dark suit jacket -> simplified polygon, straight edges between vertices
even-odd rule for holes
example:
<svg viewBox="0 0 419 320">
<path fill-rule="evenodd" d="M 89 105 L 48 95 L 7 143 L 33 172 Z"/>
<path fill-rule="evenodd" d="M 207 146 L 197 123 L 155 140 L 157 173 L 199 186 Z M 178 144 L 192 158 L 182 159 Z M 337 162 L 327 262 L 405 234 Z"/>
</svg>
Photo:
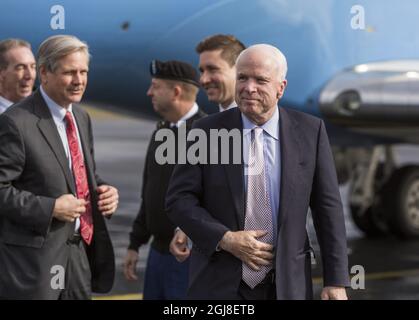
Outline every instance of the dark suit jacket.
<svg viewBox="0 0 419 320">
<path fill-rule="evenodd" d="M 324 125 L 320 119 L 300 112 L 280 108 L 281 177 L 279 217 L 275 259 L 277 299 L 312 299 L 311 263 L 310 254 L 311 249 L 306 229 L 306 220 L 309 206 L 311 210 L 322 255 L 325 286 L 349 286 L 346 238 L 343 213 L 333 159 Z M 227 230 L 236 231 L 244 229 L 245 211 L 244 171 L 243 164 L 193 165 L 176 165 L 170 184 L 166 200 L 167 211 L 171 219 L 190 236 L 194 244 L 191 256 L 189 297 L 196 299 L 230 299 L 236 297 L 242 274 L 242 262 L 227 251 L 216 251 L 217 245 Z M 241 113 L 238 107 L 195 122 L 194 127 L 203 129 L 208 133 L 210 129 L 242 129 Z"/>
<path fill-rule="evenodd" d="M 165 141 L 157 141 L 155 138 L 157 132 L 161 129 L 170 129 L 170 122 L 164 121 L 160 121 L 157 125 L 156 129 L 153 133 L 148 146 L 144 168 L 142 186 L 141 206 L 133 225 L 130 235 L 130 240 L 129 249 L 137 251 L 140 246 L 147 243 L 152 235 L 153 239 L 151 246 L 160 253 L 169 254 L 169 246 L 176 227 L 167 216 L 165 210 L 165 198 L 169 182 L 175 165 L 171 164 L 160 165 L 155 158 L 156 151 Z M 185 121 L 186 131 L 187 133 L 192 127 L 193 122 L 205 116 L 205 113 L 199 110 L 195 115 Z M 173 131 L 175 138 L 175 149 L 177 153 L 178 128 L 172 129 Z"/>
<path fill-rule="evenodd" d="M 48 108 L 39 91 L 10 108 L 0 116 L 0 266 L 0 297 L 16 299 L 57 299 L 61 291 L 51 289 L 51 279 L 55 274 L 51 274 L 51 269 L 55 264 L 66 268 L 69 251 L 66 241 L 74 231 L 74 223 L 65 223 L 52 217 L 55 199 L 64 194 L 76 194 L 74 181 L 58 131 Z M 95 173 L 92 129 L 90 119 L 87 113 L 77 106 L 73 106 L 73 111 L 78 127 L 86 165 L 93 210 L 94 234 L 92 243 L 87 249 L 92 276 L 92 291 L 105 293 L 112 288 L 114 277 L 114 253 L 104 220 L 97 207 L 96 186 L 104 183 Z"/>
</svg>

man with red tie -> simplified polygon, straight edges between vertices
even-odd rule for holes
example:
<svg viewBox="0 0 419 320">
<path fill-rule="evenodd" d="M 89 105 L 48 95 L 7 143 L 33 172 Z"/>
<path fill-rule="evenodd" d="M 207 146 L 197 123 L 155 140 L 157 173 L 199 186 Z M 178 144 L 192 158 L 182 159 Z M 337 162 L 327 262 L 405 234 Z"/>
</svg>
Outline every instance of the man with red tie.
<svg viewBox="0 0 419 320">
<path fill-rule="evenodd" d="M 74 36 L 53 36 L 44 41 L 40 46 L 37 63 L 41 86 L 32 96 L 8 109 L 0 118 L 0 298 L 15 299 L 89 299 L 92 292 L 106 293 L 112 288 L 114 277 L 114 254 L 104 218 L 109 217 L 115 212 L 118 204 L 118 190 L 104 183 L 95 172 L 95 164 L 91 121 L 87 113 L 74 104 L 80 101 L 86 88 L 89 60 L 88 46 Z"/>
</svg>

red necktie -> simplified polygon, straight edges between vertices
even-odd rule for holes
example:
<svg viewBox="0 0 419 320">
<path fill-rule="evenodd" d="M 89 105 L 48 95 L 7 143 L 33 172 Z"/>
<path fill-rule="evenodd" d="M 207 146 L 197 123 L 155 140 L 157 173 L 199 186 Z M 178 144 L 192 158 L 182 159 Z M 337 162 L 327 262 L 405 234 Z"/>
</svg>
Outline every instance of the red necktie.
<svg viewBox="0 0 419 320">
<path fill-rule="evenodd" d="M 83 199 L 87 201 L 86 210 L 80 217 L 80 228 L 82 239 L 89 245 L 92 241 L 93 231 L 92 210 L 90 200 L 90 195 L 85 164 L 84 163 L 82 154 L 80 149 L 75 124 L 71 113 L 67 111 L 65 118 L 67 125 L 66 130 L 69 147 L 71 155 L 72 167 L 76 185 L 77 197 L 79 199 Z"/>
</svg>

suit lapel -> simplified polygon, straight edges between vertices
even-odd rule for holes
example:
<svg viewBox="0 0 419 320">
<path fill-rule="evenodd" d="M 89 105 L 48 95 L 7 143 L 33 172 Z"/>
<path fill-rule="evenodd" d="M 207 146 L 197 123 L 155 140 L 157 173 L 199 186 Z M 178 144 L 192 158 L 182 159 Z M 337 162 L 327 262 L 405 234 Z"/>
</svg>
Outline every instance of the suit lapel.
<svg viewBox="0 0 419 320">
<path fill-rule="evenodd" d="M 237 219 L 239 230 L 244 230 L 245 212 L 245 206 L 244 208 L 245 201 L 244 178 L 243 151 L 241 153 L 241 164 L 232 164 L 224 165 L 225 170 L 230 189 L 236 212 Z M 224 117 L 223 120 L 222 126 L 228 130 L 235 129 L 239 129 L 242 133 L 243 127 L 241 118 L 241 114 L 238 108 L 234 108 L 234 112 L 229 112 L 229 117 Z M 234 145 L 230 144 L 229 151 L 230 152 L 229 157 L 230 162 L 234 161 L 233 160 L 233 146 Z M 243 141 L 241 138 L 241 151 L 243 147 Z"/>
<path fill-rule="evenodd" d="M 95 225 L 98 221 L 99 213 L 97 205 L 97 194 L 95 189 L 96 187 L 96 181 L 95 172 L 94 168 L 92 155 L 90 151 L 90 138 L 89 125 L 86 120 L 88 119 L 83 116 L 80 110 L 77 106 L 73 105 L 73 112 L 79 133 L 81 141 L 80 141 L 84 158 L 89 186 L 90 191 L 91 203 L 93 211 L 93 217 Z"/>
<path fill-rule="evenodd" d="M 49 145 L 56 157 L 63 171 L 69 188 L 74 195 L 75 193 L 75 188 L 73 176 L 71 172 L 69 167 L 69 163 L 60 137 L 55 123 L 49 110 L 44 100 L 41 95 L 39 90 L 34 93 L 34 112 L 40 119 L 37 124 L 40 131 Z"/>
<path fill-rule="evenodd" d="M 279 218 L 278 225 L 278 231 L 291 212 L 289 212 L 296 195 L 297 190 L 296 185 L 297 174 L 299 169 L 301 152 L 298 130 L 296 130 L 296 124 L 287 111 L 280 106 L 280 137 L 281 159 L 281 170 L 280 193 Z"/>
<path fill-rule="evenodd" d="M 80 136 L 82 149 L 84 158 L 90 178 L 92 178 L 92 174 L 93 162 L 90 151 L 88 145 L 89 137 L 88 124 L 84 120 L 80 113 L 80 111 L 77 107 L 73 105 L 73 112 Z"/>
</svg>

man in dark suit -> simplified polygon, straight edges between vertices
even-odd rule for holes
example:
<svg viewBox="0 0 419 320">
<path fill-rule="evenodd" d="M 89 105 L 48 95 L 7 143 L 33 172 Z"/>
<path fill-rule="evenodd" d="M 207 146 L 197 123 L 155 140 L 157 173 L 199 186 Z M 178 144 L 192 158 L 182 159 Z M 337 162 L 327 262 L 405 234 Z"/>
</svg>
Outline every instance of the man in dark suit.
<svg viewBox="0 0 419 320">
<path fill-rule="evenodd" d="M 199 55 L 199 67 L 200 75 L 199 79 L 201 86 L 206 92 L 208 100 L 217 104 L 220 113 L 221 112 L 237 107 L 235 100 L 235 94 L 236 72 L 235 64 L 238 56 L 245 48 L 244 44 L 238 39 L 232 35 L 220 34 L 215 34 L 202 39 L 197 45 L 195 50 Z M 174 236 L 170 244 L 170 251 L 176 258 L 180 262 L 184 261 L 190 256 L 190 251 L 186 234 L 178 228 L 177 228 Z"/>
<path fill-rule="evenodd" d="M 0 41 L 0 114 L 13 104 L 29 96 L 32 92 L 36 76 L 36 63 L 29 43 L 20 39 L 7 39 Z"/>
<path fill-rule="evenodd" d="M 243 51 L 237 61 L 236 101 L 239 107 L 197 121 L 193 127 L 206 131 L 208 138 L 210 130 L 240 130 L 242 134 L 240 154 L 242 161 L 225 164 L 201 163 L 197 165 L 185 164 L 176 166 L 169 186 L 166 202 L 169 217 L 193 240 L 190 268 L 189 298 L 197 299 L 312 299 L 311 258 L 311 249 L 306 229 L 307 212 L 310 206 L 322 255 L 324 278 L 324 288 L 321 294 L 322 299 L 346 299 L 345 286 L 349 285 L 346 239 L 343 213 L 333 159 L 324 124 L 320 119 L 295 111 L 280 108 L 276 105 L 284 92 L 287 83 L 285 79 L 287 68 L 286 59 L 278 49 L 269 45 L 255 45 Z M 229 141 L 230 162 L 238 142 Z"/>
<path fill-rule="evenodd" d="M 168 185 L 175 163 L 160 163 L 156 158 L 159 148 L 163 147 L 166 142 L 156 138 L 163 131 L 173 134 L 173 150 L 176 155 L 181 146 L 176 144 L 181 139 L 186 139 L 186 134 L 191 128 L 194 121 L 205 116 L 196 103 L 196 98 L 199 88 L 199 79 L 196 71 L 190 64 L 179 61 L 168 61 L 164 62 L 156 60 L 151 63 L 150 69 L 152 78 L 147 94 L 151 98 L 155 111 L 162 115 L 163 121 L 158 122 L 156 130 L 152 134 L 146 156 L 143 178 L 141 206 L 130 233 L 130 241 L 125 260 L 124 269 L 125 277 L 129 280 L 137 280 L 135 268 L 138 261 L 138 249 L 153 238 L 148 258 L 144 282 L 143 299 L 185 299 L 188 282 L 189 261 L 178 262 L 169 252 L 169 244 L 176 228 L 166 215 L 164 205 Z M 180 133 L 184 131 L 184 136 Z"/>
<path fill-rule="evenodd" d="M 89 59 L 88 46 L 74 36 L 52 36 L 40 45 L 37 62 L 41 86 L 34 94 L 10 108 L 0 116 L 0 262 L 0 297 L 10 299 L 90 299 L 92 291 L 104 293 L 112 288 L 114 277 L 114 254 L 103 216 L 110 217 L 117 209 L 118 193 L 115 188 L 107 185 L 96 175 L 91 121 L 87 113 L 74 104 L 80 101 L 86 88 Z"/>
</svg>

